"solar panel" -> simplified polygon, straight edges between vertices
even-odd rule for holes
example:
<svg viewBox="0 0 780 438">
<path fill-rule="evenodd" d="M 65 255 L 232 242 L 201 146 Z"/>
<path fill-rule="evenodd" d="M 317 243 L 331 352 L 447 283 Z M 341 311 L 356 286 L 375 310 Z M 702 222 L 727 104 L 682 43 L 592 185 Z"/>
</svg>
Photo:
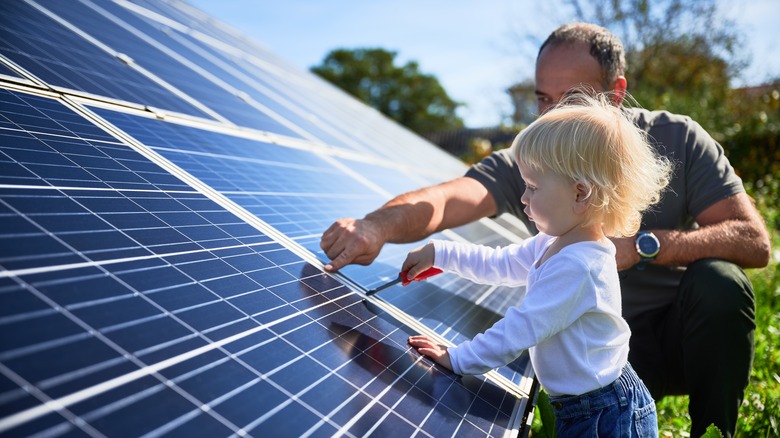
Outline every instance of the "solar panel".
<svg viewBox="0 0 780 438">
<path fill-rule="evenodd" d="M 515 290 L 476 285 L 448 274 L 366 298 L 364 292 L 395 276 L 406 252 L 416 245 L 387 245 L 375 263 L 367 267 L 351 266 L 336 275 L 323 273 L 319 236 L 335 218 L 363 215 L 396 194 L 463 174 L 465 165 L 307 73 L 295 70 L 281 60 L 181 2 L 25 1 L 0 2 L 4 19 L 0 42 L 0 130 L 0 432 L 15 435 L 156 435 L 173 434 L 276 436 L 369 435 L 490 436 L 526 433 L 534 387 L 528 356 L 484 376 L 460 377 L 440 368 L 405 345 L 407 336 L 424 331 L 456 344 L 491 326 L 513 302 Z M 513 222 L 481 222 L 439 234 L 441 238 L 500 244 L 512 239 Z"/>
<path fill-rule="evenodd" d="M 362 179 L 396 193 L 419 187 L 409 183 L 413 176 L 398 178 L 404 172 L 392 163 L 372 164 L 340 158 L 334 164 L 314 148 L 310 151 L 292 148 L 171 123 L 147 117 L 139 117 L 96 108 L 97 113 L 127 134 L 142 142 L 287 236 L 295 240 L 323 260 L 327 259 L 318 245 L 318 234 L 327 227 L 333 219 L 345 214 L 356 216 L 382 203 L 383 198 L 366 187 L 354 184 L 354 178 Z M 438 283 L 424 284 L 387 296 L 388 301 L 420 320 L 429 322 L 428 327 L 448 332 L 450 341 L 458 342 L 472 337 L 494 323 L 510 303 L 514 294 L 507 288 L 490 288 L 454 278 L 447 280 L 447 292 L 443 293 Z M 365 273 L 346 268 L 353 278 L 368 290 L 396 275 L 405 253 L 415 245 L 404 245 L 384 254 L 378 263 Z M 489 291 L 490 307 L 485 309 L 474 305 L 474 299 Z M 454 313 L 462 316 L 456 320 L 451 318 Z M 442 324 L 441 319 L 447 317 L 447 324 Z M 426 173 L 421 168 L 417 175 Z"/>
<path fill-rule="evenodd" d="M 205 112 L 186 102 L 173 91 L 159 84 L 127 64 L 128 57 L 118 52 L 108 52 L 109 48 L 96 45 L 26 2 L 12 1 L 0 3 L 0 15 L 4 16 L 3 31 L 0 35 L 0 51 L 11 60 L 35 75 L 42 83 L 55 87 L 62 87 L 131 102 L 141 100 L 150 105 L 197 116 L 207 117 Z"/>
</svg>

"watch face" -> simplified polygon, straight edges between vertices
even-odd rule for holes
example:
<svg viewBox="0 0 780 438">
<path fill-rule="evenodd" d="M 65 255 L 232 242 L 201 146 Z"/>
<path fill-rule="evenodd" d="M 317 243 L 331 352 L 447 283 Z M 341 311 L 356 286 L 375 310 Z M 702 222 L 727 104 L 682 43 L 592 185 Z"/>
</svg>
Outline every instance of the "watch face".
<svg viewBox="0 0 780 438">
<path fill-rule="evenodd" d="M 653 257 L 658 254 L 659 248 L 659 243 L 653 236 L 649 235 L 643 235 L 638 238 L 636 244 L 638 250 L 641 256 L 648 257 Z"/>
</svg>

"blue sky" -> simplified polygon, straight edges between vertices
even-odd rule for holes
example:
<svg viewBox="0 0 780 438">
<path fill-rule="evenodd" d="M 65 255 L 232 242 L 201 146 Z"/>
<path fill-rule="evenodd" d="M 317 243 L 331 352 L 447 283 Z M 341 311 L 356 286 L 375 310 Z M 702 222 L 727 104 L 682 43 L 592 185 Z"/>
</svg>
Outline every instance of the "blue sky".
<svg viewBox="0 0 780 438">
<path fill-rule="evenodd" d="M 511 103 L 505 89 L 523 79 L 532 78 L 537 45 L 559 24 L 571 20 L 564 8 L 554 7 L 551 2 L 536 2 L 529 0 L 424 0 L 186 0 L 192 5 L 241 32 L 302 69 L 319 64 L 330 50 L 337 48 L 377 47 L 397 52 L 397 63 L 417 61 L 422 72 L 436 76 L 452 99 L 468 105 L 458 111 L 469 127 L 495 126 L 503 115 L 511 114 Z M 733 19 L 744 35 L 752 62 L 735 85 L 755 85 L 780 75 L 780 31 L 776 20 L 780 17 L 780 0 L 749 0 L 740 3 L 722 0 L 721 12 Z M 532 40 L 523 39 L 522 35 L 532 35 Z"/>
</svg>

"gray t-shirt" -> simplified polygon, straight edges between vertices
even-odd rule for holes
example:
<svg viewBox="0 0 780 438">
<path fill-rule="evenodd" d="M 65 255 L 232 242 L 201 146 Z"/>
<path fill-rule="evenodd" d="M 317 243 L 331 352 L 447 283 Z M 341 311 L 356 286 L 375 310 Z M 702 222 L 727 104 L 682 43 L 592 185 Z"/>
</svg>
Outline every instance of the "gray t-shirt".
<svg viewBox="0 0 780 438">
<path fill-rule="evenodd" d="M 660 202 L 643 215 L 641 229 L 689 229 L 698 227 L 693 218 L 718 201 L 735 194 L 744 192 L 743 184 L 728 161 L 721 146 L 697 123 L 688 117 L 674 114 L 664 111 L 653 111 L 633 108 L 627 109 L 635 124 L 648 133 L 651 144 L 674 163 L 674 175 Z M 684 267 L 671 267 L 648 265 L 644 270 L 630 269 L 621 273 L 621 284 L 623 296 L 623 313 L 626 318 L 670 304 L 674 298 Z M 525 188 L 516 164 L 507 148 L 493 153 L 467 171 L 466 176 L 476 179 L 484 185 L 495 199 L 499 214 L 508 212 L 517 216 L 535 233 L 535 228 L 524 214 L 520 199 Z"/>
</svg>

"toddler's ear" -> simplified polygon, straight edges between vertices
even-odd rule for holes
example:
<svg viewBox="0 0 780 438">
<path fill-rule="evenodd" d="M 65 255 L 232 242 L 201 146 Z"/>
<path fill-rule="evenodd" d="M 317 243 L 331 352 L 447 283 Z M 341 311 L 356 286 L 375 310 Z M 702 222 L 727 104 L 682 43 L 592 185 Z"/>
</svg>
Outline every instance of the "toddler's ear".
<svg viewBox="0 0 780 438">
<path fill-rule="evenodd" d="M 576 197 L 576 202 L 588 202 L 591 195 L 592 195 L 593 189 L 592 185 L 589 183 L 581 181 L 577 181 L 575 185 Z"/>
<path fill-rule="evenodd" d="M 580 214 L 586 212 L 591 204 L 591 196 L 593 192 L 593 188 L 591 184 L 586 182 L 579 181 L 575 183 L 576 200 L 575 198 L 575 212 Z"/>
</svg>

